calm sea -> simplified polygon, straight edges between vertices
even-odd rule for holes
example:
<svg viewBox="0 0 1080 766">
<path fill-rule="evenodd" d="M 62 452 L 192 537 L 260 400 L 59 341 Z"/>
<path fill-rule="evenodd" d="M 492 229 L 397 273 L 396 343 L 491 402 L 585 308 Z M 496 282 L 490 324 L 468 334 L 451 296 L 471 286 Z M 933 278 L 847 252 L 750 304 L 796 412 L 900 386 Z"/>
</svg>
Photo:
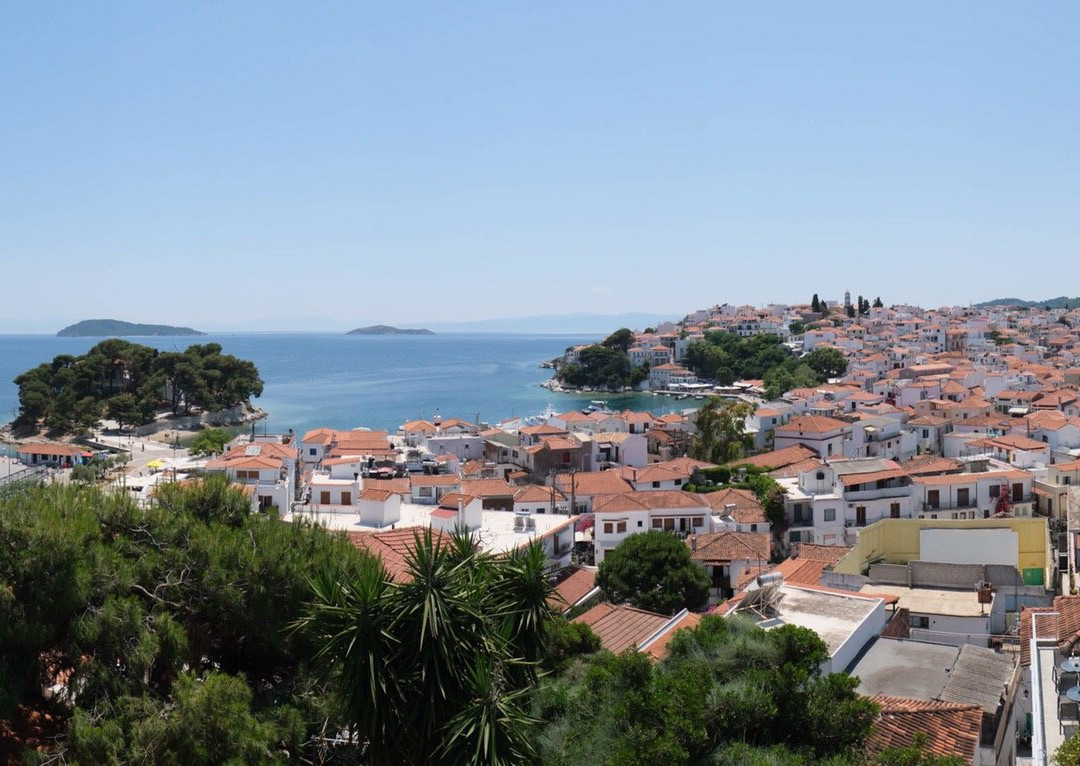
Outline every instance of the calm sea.
<svg viewBox="0 0 1080 766">
<path fill-rule="evenodd" d="M 567 346 L 596 341 L 595 337 L 565 335 L 481 334 L 441 334 L 433 336 L 353 336 L 342 334 L 252 334 L 212 334 L 195 338 L 135 338 L 130 340 L 164 350 L 182 350 L 193 343 L 220 342 L 224 352 L 255 362 L 265 383 L 264 394 L 253 402 L 269 413 L 264 425 L 271 433 L 292 429 L 300 433 L 314 427 L 394 429 L 404 421 L 420 417 L 431 418 L 437 409 L 444 417 L 476 418 L 493 424 L 509 418 L 541 414 L 550 403 L 558 412 L 587 406 L 591 399 L 606 399 L 614 409 L 630 408 L 664 413 L 686 404 L 663 397 L 637 394 L 618 396 L 556 394 L 539 385 L 551 377 L 551 370 L 538 368 L 540 363 L 562 354 Z M 17 413 L 17 388 L 12 381 L 18 374 L 59 354 L 82 354 L 101 338 L 64 338 L 42 335 L 0 335 L 0 422 L 10 421 Z"/>
</svg>

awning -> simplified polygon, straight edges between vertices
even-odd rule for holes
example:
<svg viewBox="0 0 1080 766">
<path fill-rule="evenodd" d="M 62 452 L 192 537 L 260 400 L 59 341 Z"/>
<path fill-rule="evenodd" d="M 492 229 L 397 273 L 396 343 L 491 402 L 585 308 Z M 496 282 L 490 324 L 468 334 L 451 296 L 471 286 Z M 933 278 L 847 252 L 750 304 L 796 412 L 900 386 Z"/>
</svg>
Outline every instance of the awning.
<svg viewBox="0 0 1080 766">
<path fill-rule="evenodd" d="M 155 469 L 163 467 L 165 465 L 165 461 L 161 459 L 156 459 L 147 463 L 147 467 Z"/>
</svg>

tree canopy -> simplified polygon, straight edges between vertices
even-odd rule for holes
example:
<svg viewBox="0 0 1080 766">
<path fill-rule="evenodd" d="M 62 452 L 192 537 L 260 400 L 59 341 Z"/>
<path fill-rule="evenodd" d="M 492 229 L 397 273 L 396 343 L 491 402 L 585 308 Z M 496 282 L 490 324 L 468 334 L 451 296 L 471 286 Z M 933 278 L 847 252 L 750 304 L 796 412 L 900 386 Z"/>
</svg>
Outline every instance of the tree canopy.
<svg viewBox="0 0 1080 766">
<path fill-rule="evenodd" d="M 703 608 L 708 599 L 709 580 L 704 568 L 692 560 L 689 548 L 684 542 L 670 533 L 658 530 L 649 530 L 626 538 L 614 549 L 606 554 L 600 565 L 597 580 L 605 599 L 615 604 L 627 602 L 638 608 L 664 614 L 673 614 L 684 608 L 696 610 Z"/>
<path fill-rule="evenodd" d="M 80 356 L 64 354 L 19 375 L 14 381 L 19 389 L 19 413 L 14 424 L 20 428 L 35 428 L 42 424 L 54 431 L 67 432 L 91 429 L 104 417 L 115 419 L 121 426 L 151 422 L 157 412 L 167 408 L 174 413 L 196 407 L 209 411 L 219 410 L 250 401 L 250 397 L 262 395 L 263 384 L 254 363 L 221 353 L 221 345 L 214 343 L 192 345 L 184 352 L 161 352 L 149 347 L 114 338 L 102 341 Z"/>
<path fill-rule="evenodd" d="M 648 367 L 633 367 L 626 350 L 618 347 L 622 341 L 615 339 L 612 347 L 604 344 L 595 344 L 582 349 L 579 354 L 577 363 L 560 366 L 556 374 L 557 379 L 566 385 L 578 387 L 586 386 L 616 390 L 636 385 L 647 377 Z M 608 338 L 609 341 L 616 337 L 617 333 Z"/>
<path fill-rule="evenodd" d="M 218 477 L 189 487 L 174 485 L 151 508 L 140 508 L 125 494 L 69 485 L 22 488 L 0 497 L 0 547 L 13 554 L 0 556 L 0 720 L 21 705 L 36 709 L 46 704 L 41 691 L 62 677 L 62 736 L 54 748 L 72 763 L 203 763 L 283 761 L 312 749 L 331 711 L 319 680 L 307 668 L 316 649 L 308 634 L 289 630 L 314 595 L 307 576 L 320 566 L 347 575 L 363 558 L 343 537 L 303 524 L 287 524 L 251 511 L 250 499 Z"/>
<path fill-rule="evenodd" d="M 729 463 L 741 457 L 753 447 L 752 439 L 745 432 L 745 420 L 753 413 L 753 406 L 746 402 L 724 400 L 718 397 L 710 397 L 702 407 L 697 411 L 695 423 L 696 431 L 690 447 L 690 456 L 696 459 L 717 464 Z"/>
<path fill-rule="evenodd" d="M 873 722 L 877 705 L 855 693 L 856 680 L 842 674 L 821 675 L 820 662 L 828 656 L 824 643 L 811 630 L 787 625 L 766 632 L 741 618 L 728 619 L 706 616 L 695 629 L 678 631 L 668 644 L 670 655 L 657 665 L 640 653 L 599 653 L 543 687 L 537 699 L 537 714 L 549 722 L 540 741 L 543 763 L 560 766 L 579 763 L 618 764 L 775 763 L 792 764 L 853 764 Z"/>
</svg>

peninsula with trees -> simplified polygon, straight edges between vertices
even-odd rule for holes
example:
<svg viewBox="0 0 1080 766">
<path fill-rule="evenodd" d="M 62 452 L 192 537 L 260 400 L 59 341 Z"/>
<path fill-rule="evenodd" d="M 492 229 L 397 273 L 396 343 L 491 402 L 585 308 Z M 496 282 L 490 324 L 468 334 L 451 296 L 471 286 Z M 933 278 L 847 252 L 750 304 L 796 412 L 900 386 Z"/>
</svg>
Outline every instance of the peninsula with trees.
<svg viewBox="0 0 1080 766">
<path fill-rule="evenodd" d="M 206 333 L 188 327 L 154 324 L 133 323 L 114 319 L 92 319 L 81 321 L 66 327 L 57 332 L 57 337 L 141 337 L 164 336 L 202 336 Z"/>
<path fill-rule="evenodd" d="M 12 426 L 16 432 L 31 433 L 43 427 L 55 434 L 79 433 L 94 429 L 102 418 L 114 419 L 120 426 L 150 424 L 161 414 L 189 414 L 195 409 L 204 412 L 215 412 L 250 403 L 250 397 L 262 395 L 263 382 L 254 363 L 222 352 L 220 343 L 193 344 L 182 352 L 167 352 L 116 338 L 110 338 L 95 345 L 83 355 L 62 354 L 19 375 L 14 381 L 18 387 L 19 413 Z"/>
<path fill-rule="evenodd" d="M 412 329 L 408 328 L 401 328 L 385 325 L 374 325 L 353 329 L 346 334 L 351 335 L 436 335 L 433 331 L 423 328 Z"/>
</svg>

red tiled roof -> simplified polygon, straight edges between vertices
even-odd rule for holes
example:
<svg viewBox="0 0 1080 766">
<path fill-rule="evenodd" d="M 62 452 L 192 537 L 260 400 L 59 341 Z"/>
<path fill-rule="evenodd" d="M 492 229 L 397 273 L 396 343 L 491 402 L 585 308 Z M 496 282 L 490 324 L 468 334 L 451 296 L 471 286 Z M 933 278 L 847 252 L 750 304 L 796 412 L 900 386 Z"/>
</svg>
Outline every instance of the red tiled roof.
<svg viewBox="0 0 1080 766">
<path fill-rule="evenodd" d="M 978 706 L 930 700 L 913 700 L 882 695 L 876 695 L 870 698 L 881 707 L 880 715 L 867 741 L 867 749 L 874 754 L 889 748 L 909 746 L 921 734 L 926 736 L 925 748 L 928 752 L 938 757 L 957 756 L 968 764 L 973 763 L 980 740 L 983 712 Z"/>
<path fill-rule="evenodd" d="M 851 549 L 844 546 L 837 546 L 806 543 L 798 543 L 795 551 L 799 558 L 826 562 L 829 565 L 835 565 L 849 553 Z"/>
<path fill-rule="evenodd" d="M 407 563 L 407 555 L 414 549 L 417 538 L 421 540 L 429 530 L 413 527 L 379 532 L 347 532 L 349 539 L 358 549 L 366 551 L 381 559 L 384 566 L 391 579 L 397 582 L 409 582 Z M 448 544 L 449 539 L 438 530 L 429 529 L 435 543 L 442 545 Z"/>
<path fill-rule="evenodd" d="M 686 540 L 691 549 L 691 557 L 696 561 L 707 563 L 736 561 L 737 560 L 766 561 L 770 558 L 771 544 L 770 535 L 765 533 L 748 533 L 726 531 L 721 532 L 692 535 Z"/>
<path fill-rule="evenodd" d="M 554 608 L 561 611 L 573 606 L 596 587 L 596 570 L 581 568 L 577 568 L 568 576 L 556 584 L 553 595 L 548 599 L 548 603 Z"/>
<path fill-rule="evenodd" d="M 801 444 L 797 444 L 777 450 L 750 457 L 737 461 L 734 466 L 747 465 L 767 469 L 776 469 L 783 468 L 789 465 L 817 457 L 817 453 Z"/>
<path fill-rule="evenodd" d="M 624 605 L 613 605 L 602 601 L 572 621 L 588 625 L 599 638 L 603 647 L 614 653 L 620 653 L 627 649 L 635 648 L 669 622 L 671 618 Z"/>
</svg>

